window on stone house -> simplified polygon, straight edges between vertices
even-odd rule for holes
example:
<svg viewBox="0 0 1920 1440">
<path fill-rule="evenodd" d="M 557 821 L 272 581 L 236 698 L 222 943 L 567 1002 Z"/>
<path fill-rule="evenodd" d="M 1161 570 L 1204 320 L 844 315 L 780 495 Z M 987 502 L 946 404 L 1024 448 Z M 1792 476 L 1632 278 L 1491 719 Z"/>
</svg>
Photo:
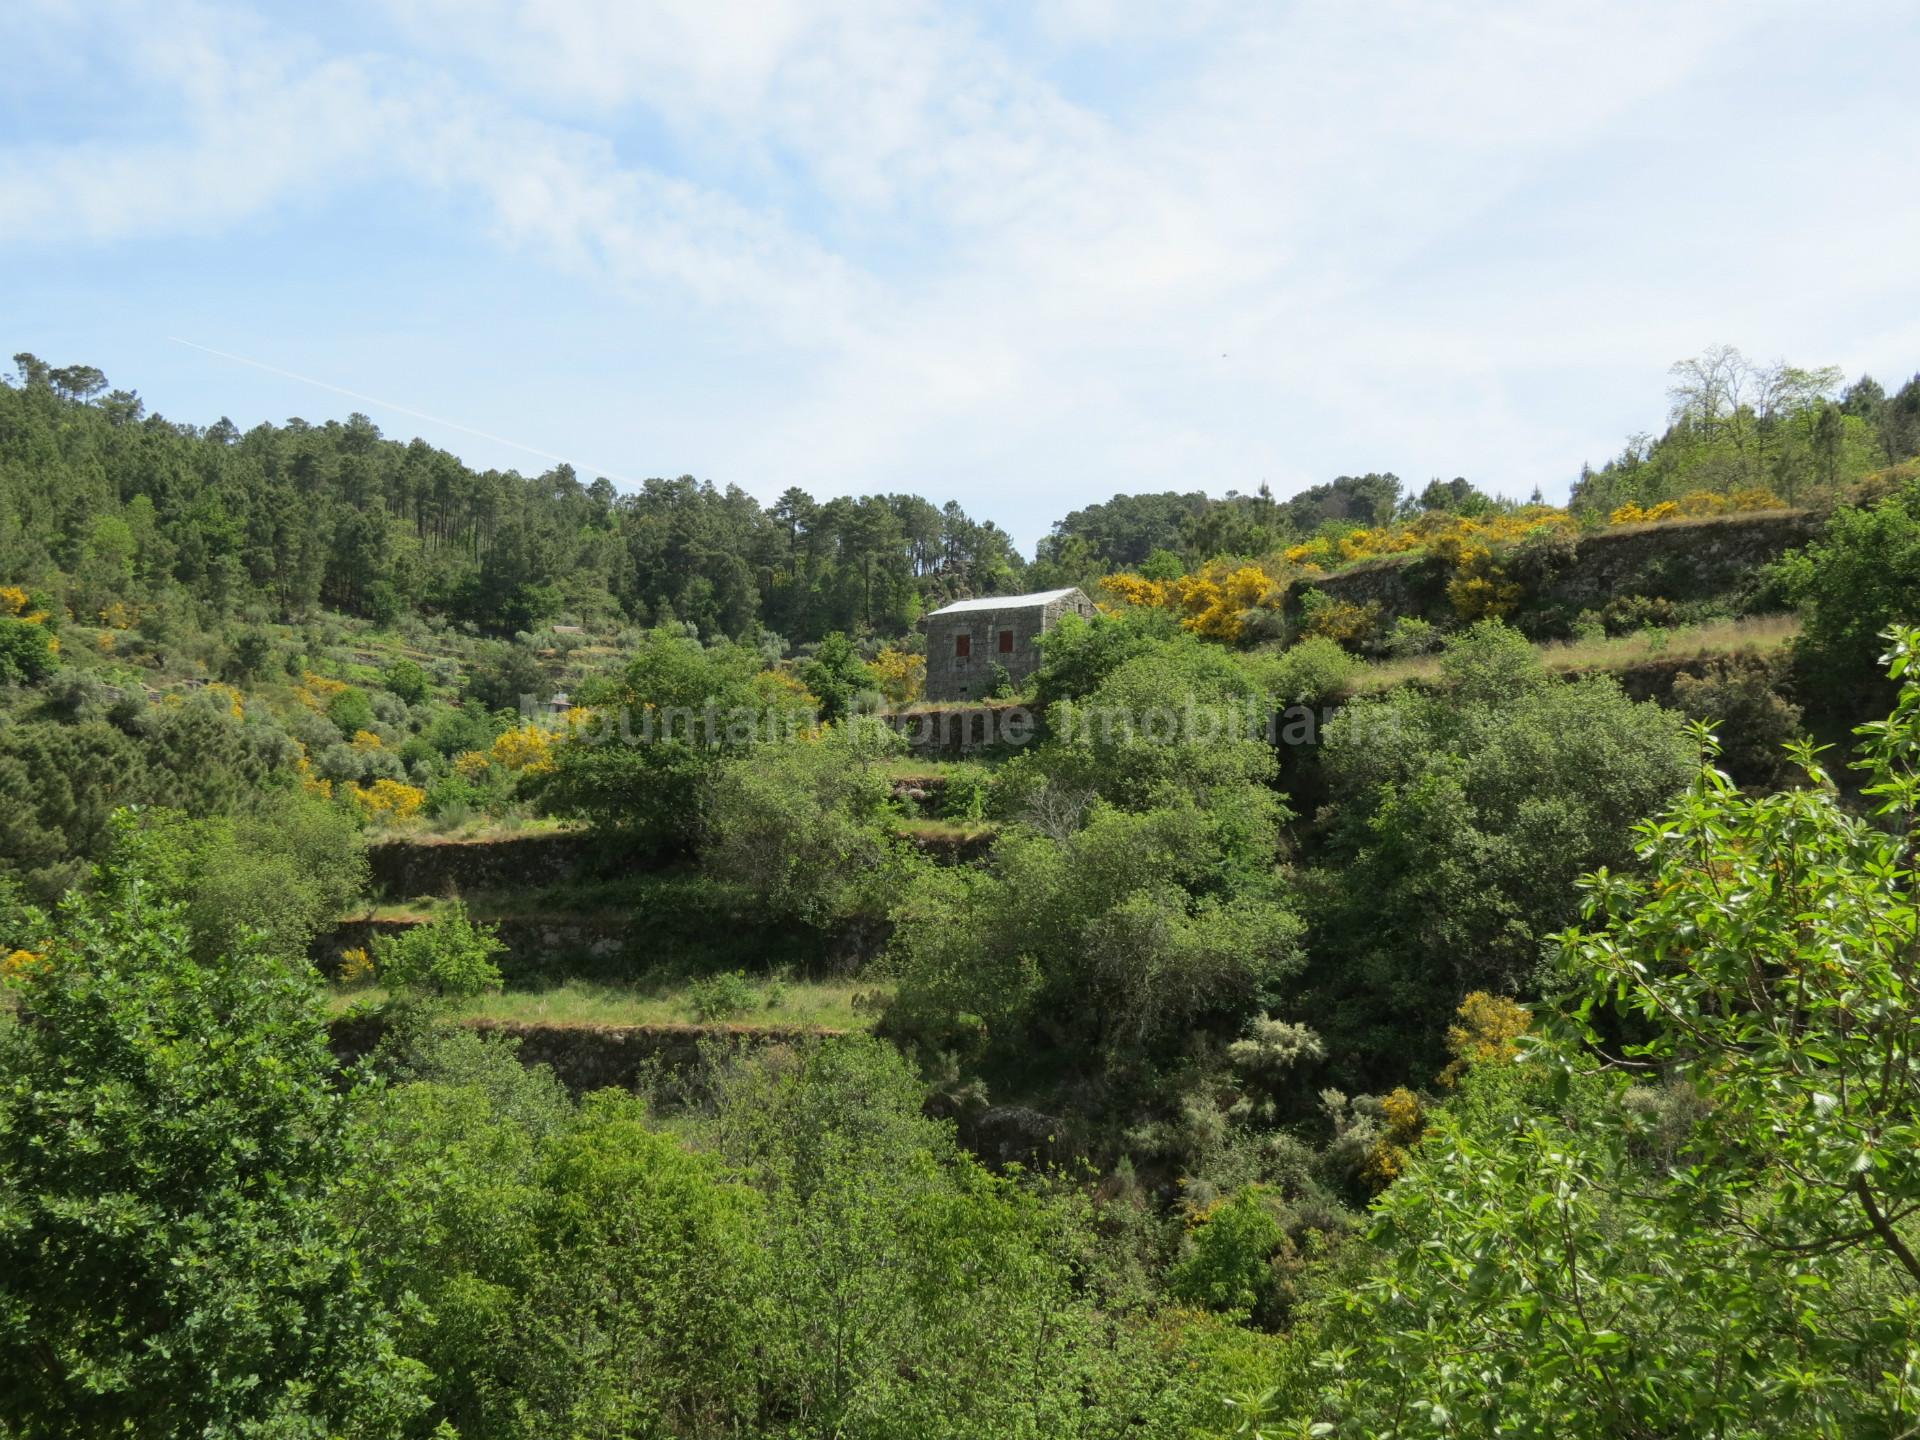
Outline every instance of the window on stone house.
<svg viewBox="0 0 1920 1440">
<path fill-rule="evenodd" d="M 1004 629 L 999 632 L 999 642 L 998 646 L 999 652 L 1003 654 L 1012 653 L 1014 649 L 1014 631 L 1010 629 Z"/>
<path fill-rule="evenodd" d="M 969 634 L 962 633 L 956 636 L 954 653 L 957 658 L 966 658 L 970 656 L 971 650 L 971 638 Z"/>
</svg>

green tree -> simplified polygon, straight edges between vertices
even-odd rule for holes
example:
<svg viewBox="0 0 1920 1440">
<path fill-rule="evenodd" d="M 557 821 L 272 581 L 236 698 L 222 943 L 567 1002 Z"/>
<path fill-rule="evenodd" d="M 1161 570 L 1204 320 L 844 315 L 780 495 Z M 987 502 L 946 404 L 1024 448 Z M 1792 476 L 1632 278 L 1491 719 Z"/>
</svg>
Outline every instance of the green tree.
<svg viewBox="0 0 1920 1440">
<path fill-rule="evenodd" d="M 652 631 L 619 677 L 582 689 L 580 698 L 593 708 L 593 721 L 551 749 L 555 769 L 542 781 L 541 796 L 555 814 L 580 818 L 654 848 L 686 845 L 699 833 L 707 782 L 724 758 L 744 752 L 759 740 L 789 734 L 813 719 L 810 698 L 760 673 L 758 653 L 724 642 L 709 648 L 679 633 Z"/>
<path fill-rule="evenodd" d="M 1795 640 L 1795 657 L 1809 678 L 1808 693 L 1821 698 L 1822 708 L 1857 715 L 1855 706 L 1868 696 L 1885 697 L 1886 691 L 1876 662 L 1882 648 L 1880 637 L 1888 625 L 1913 621 L 1920 601 L 1920 485 L 1920 481 L 1868 508 L 1843 508 L 1832 514 L 1819 540 L 1781 560 L 1778 571 L 1802 621 L 1802 635 Z"/>
<path fill-rule="evenodd" d="M 1650 703 L 1632 703 L 1609 676 L 1567 682 L 1550 676 L 1524 638 L 1495 622 L 1483 622 L 1449 643 L 1439 689 L 1404 687 L 1382 697 L 1353 700 L 1326 729 L 1321 761 L 1331 802 L 1325 847 L 1308 878 L 1313 961 L 1306 1009 L 1352 1089 L 1404 1080 L 1409 1064 L 1428 1074 L 1439 1065 L 1438 1039 L 1450 1013 L 1470 991 L 1513 993 L 1532 985 L 1546 938 L 1575 918 L 1574 881 L 1587 869 L 1628 859 L 1633 824 L 1684 786 L 1691 755 L 1680 717 Z"/>
<path fill-rule="evenodd" d="M 1378 1204 L 1366 1278 L 1333 1291 L 1322 1313 L 1324 1393 L 1296 1399 L 1337 1433 L 1359 1435 L 1901 1435 L 1920 1417 L 1920 1269 L 1910 1237 L 1920 1194 L 1920 1092 L 1912 1068 L 1916 818 L 1920 818 L 1920 687 L 1911 670 L 1920 632 L 1897 633 L 1890 669 L 1901 690 L 1890 719 L 1864 728 L 1863 762 L 1879 824 L 1847 805 L 1809 747 L 1798 749 L 1806 783 L 1759 799 L 1742 794 L 1707 758 L 1684 797 L 1638 830 L 1638 873 L 1597 872 L 1585 882 L 1587 928 L 1567 931 L 1558 947 L 1571 1007 L 1523 1064 L 1483 1057 L 1419 1143 L 1410 1168 Z"/>
<path fill-rule="evenodd" d="M 388 666 L 383 675 L 382 682 L 385 689 L 409 705 L 419 705 L 427 696 L 427 682 L 425 673 L 418 664 L 410 660 L 401 659 Z"/>
<path fill-rule="evenodd" d="M 493 957 L 507 950 L 493 926 L 473 923 L 462 901 L 454 899 L 424 923 L 375 939 L 373 956 L 379 979 L 390 988 L 446 999 L 470 999 L 502 987 L 502 975 Z"/>
<path fill-rule="evenodd" d="M 858 696 L 878 689 L 878 680 L 871 668 L 862 660 L 845 633 L 835 632 L 825 637 L 818 645 L 813 656 L 800 667 L 801 676 L 810 691 L 821 700 L 822 718 L 830 721 L 838 720 L 847 714 Z"/>
<path fill-rule="evenodd" d="M 205 965 L 192 957 L 183 906 L 158 892 L 149 872 L 158 862 L 131 833 L 94 885 L 62 906 L 52 951 L 18 981 L 25 1022 L 0 1031 L 0 1317 L 0 1424 L 19 1437 L 131 1434 L 265 1435 L 394 1435 L 420 1406 L 421 1368 L 394 1353 L 391 1318 L 362 1280 L 337 1201 L 357 1152 L 353 1124 L 364 1094 L 336 1084 L 312 973 L 247 948 Z"/>
<path fill-rule="evenodd" d="M 707 806 L 702 858 L 715 873 L 748 886 L 774 914 L 822 927 L 859 915 L 872 920 L 885 919 L 900 861 L 883 825 L 891 800 L 891 785 L 879 763 L 906 748 L 897 733 L 876 721 L 855 718 L 830 728 L 819 740 L 761 747 L 724 763 L 715 775 Z"/>
<path fill-rule="evenodd" d="M 59 664 L 52 637 L 45 625 L 12 616 L 0 616 L 0 684 L 34 684 L 50 676 Z"/>
</svg>

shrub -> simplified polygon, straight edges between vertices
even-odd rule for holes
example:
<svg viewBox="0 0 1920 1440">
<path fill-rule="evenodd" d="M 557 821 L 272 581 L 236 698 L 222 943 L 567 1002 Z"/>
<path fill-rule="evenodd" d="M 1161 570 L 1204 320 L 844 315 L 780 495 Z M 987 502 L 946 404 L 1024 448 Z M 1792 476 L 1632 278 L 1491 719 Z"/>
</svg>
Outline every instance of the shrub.
<svg viewBox="0 0 1920 1440">
<path fill-rule="evenodd" d="M 384 688 L 410 706 L 421 703 L 426 697 L 428 686 L 425 673 L 417 663 L 402 658 L 389 666 L 383 676 Z"/>
<path fill-rule="evenodd" d="M 1189 1251 L 1167 1273 L 1167 1289 L 1173 1297 L 1222 1311 L 1250 1313 L 1270 1306 L 1274 1287 L 1273 1258 L 1287 1242 L 1284 1228 L 1274 1212 L 1275 1198 L 1264 1187 L 1252 1184 L 1226 1200 L 1193 1217 Z"/>
<path fill-rule="evenodd" d="M 0 616 L 0 683 L 33 684 L 52 674 L 58 665 L 57 642 L 44 625 L 14 616 Z"/>
<path fill-rule="evenodd" d="M 1444 642 L 1444 636 L 1439 627 L 1417 616 L 1403 616 L 1398 618 L 1386 637 L 1384 645 L 1387 654 L 1395 658 L 1407 658 L 1437 652 Z"/>
<path fill-rule="evenodd" d="M 755 996 L 752 986 L 743 971 L 736 970 L 694 980 L 688 987 L 688 1005 L 695 1019 L 703 1023 L 712 1023 L 733 1018 L 754 1008 Z"/>
<path fill-rule="evenodd" d="M 1763 659 L 1734 657 L 1714 660 L 1700 677 L 1681 674 L 1674 681 L 1672 703 L 1691 718 L 1710 724 L 1718 734 L 1726 767 L 1744 784 L 1771 787 L 1790 769 L 1785 746 L 1801 733 L 1801 709 L 1777 693 L 1775 669 Z"/>
<path fill-rule="evenodd" d="M 1260 656 L 1248 666 L 1263 691 L 1280 706 L 1327 700 L 1343 693 L 1363 664 L 1331 637 L 1309 637 L 1275 656 Z"/>
<path fill-rule="evenodd" d="M 350 738 L 357 732 L 369 729 L 376 723 L 371 701 L 364 691 L 354 687 L 346 687 L 331 696 L 326 703 L 326 714 L 344 738 Z"/>
<path fill-rule="evenodd" d="M 378 937 L 374 942 L 374 959 L 380 977 L 390 988 L 414 991 L 445 999 L 467 999 L 502 988 L 502 974 L 492 958 L 506 950 L 493 926 L 473 923 L 463 903 L 456 900 L 432 919 L 393 936 Z"/>
<path fill-rule="evenodd" d="M 1381 606 L 1376 601 L 1363 605 L 1350 601 L 1333 599 L 1317 588 L 1309 588 L 1302 596 L 1300 629 L 1303 636 L 1330 640 L 1351 648 L 1357 648 L 1371 638 L 1378 626 Z"/>
<path fill-rule="evenodd" d="M 394 1436 L 422 1406 L 423 1367 L 395 1355 L 394 1322 L 360 1263 L 348 1211 L 349 1174 L 368 1159 L 360 1125 L 367 1092 L 343 1081 L 327 1048 L 319 997 L 309 972 L 247 947 L 208 963 L 194 957 L 182 908 L 166 899 L 161 859 L 133 835 L 64 910 L 48 964 L 28 966 L 16 982 L 35 1022 L 0 1029 L 0 1092 L 7 1096 L 0 1155 L 0 1315 L 11 1341 L 0 1348 L 0 1431 L 10 1435 Z"/>
</svg>

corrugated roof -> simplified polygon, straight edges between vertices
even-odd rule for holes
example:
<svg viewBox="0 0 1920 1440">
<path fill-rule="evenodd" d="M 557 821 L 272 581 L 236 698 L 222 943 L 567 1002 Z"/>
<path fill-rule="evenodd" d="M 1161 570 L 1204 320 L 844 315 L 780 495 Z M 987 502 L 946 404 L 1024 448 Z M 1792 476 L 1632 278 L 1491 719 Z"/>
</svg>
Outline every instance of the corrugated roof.
<svg viewBox="0 0 1920 1440">
<path fill-rule="evenodd" d="M 1022 595 L 982 597 L 956 601 L 928 614 L 926 618 L 969 612 L 1044 605 L 1073 594 L 1077 587 L 1065 588 Z"/>
</svg>

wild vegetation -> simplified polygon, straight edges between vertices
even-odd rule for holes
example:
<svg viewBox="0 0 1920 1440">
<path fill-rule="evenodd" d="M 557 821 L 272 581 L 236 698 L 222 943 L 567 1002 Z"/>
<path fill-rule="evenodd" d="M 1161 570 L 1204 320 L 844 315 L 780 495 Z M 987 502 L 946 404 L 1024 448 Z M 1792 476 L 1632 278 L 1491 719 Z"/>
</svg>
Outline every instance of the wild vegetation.
<svg viewBox="0 0 1920 1440">
<path fill-rule="evenodd" d="M 1293 496 L 1128 496 L 1069 515 L 1028 563 L 990 526 L 897 498 L 772 508 L 682 481 L 619 497 L 564 477 L 482 476 L 362 425 L 198 430 L 149 417 L 93 372 L 23 358 L 0 403 L 0 1436 L 1901 1435 L 1919 1423 L 1920 1184 L 1910 1063 L 1920 646 L 1920 380 L 1898 391 L 1711 354 L 1681 369 L 1670 430 L 1584 477 L 1566 509 L 1366 474 Z M 886 712 L 916 700 L 920 607 L 955 594 L 1058 582 L 1086 584 L 1102 609 L 1046 635 L 1021 738 L 956 756 L 917 748 Z M 628 1089 L 572 1094 L 498 1025 L 697 1031 L 698 1060 L 635 1063 Z M 1576 609 L 1565 581 L 1593 542 L 1634 547 L 1636 588 Z M 1764 562 L 1704 569 L 1704 547 L 1742 556 L 1786 506 L 1810 541 Z M 1397 614 L 1341 580 L 1394 572 Z"/>
</svg>

